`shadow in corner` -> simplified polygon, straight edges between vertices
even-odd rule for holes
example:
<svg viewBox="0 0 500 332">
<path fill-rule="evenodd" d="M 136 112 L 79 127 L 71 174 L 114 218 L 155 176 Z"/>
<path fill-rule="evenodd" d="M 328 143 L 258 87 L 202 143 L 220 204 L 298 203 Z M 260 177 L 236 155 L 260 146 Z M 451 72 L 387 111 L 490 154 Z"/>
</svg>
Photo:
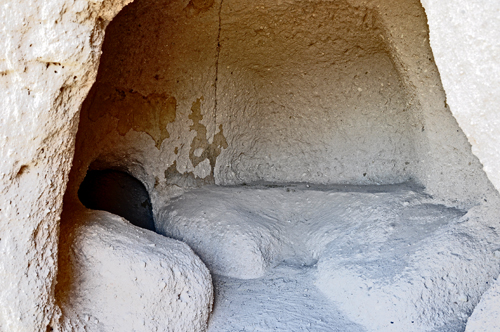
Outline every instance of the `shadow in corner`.
<svg viewBox="0 0 500 332">
<path fill-rule="evenodd" d="M 83 205 L 90 209 L 107 211 L 120 216 L 126 219 L 134 225 L 148 230 L 155 231 L 154 221 L 151 202 L 148 192 L 143 184 L 136 178 L 124 172 L 110 169 L 105 170 L 89 170 L 79 189 L 78 196 Z"/>
</svg>

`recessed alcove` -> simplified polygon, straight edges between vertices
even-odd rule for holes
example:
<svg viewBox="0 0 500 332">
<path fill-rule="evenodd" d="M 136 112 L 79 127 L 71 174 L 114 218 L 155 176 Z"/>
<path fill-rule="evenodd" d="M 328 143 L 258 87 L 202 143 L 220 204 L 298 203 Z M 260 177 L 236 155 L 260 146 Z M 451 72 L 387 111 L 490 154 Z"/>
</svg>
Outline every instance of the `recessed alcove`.
<svg viewBox="0 0 500 332">
<path fill-rule="evenodd" d="M 156 164 L 159 157 L 169 168 L 176 161 L 176 170 L 200 178 L 212 177 L 217 184 L 238 184 L 258 181 L 363 184 L 382 184 L 399 183 L 415 179 L 418 160 L 415 149 L 416 133 L 422 126 L 408 100 L 407 93 L 390 53 L 390 47 L 384 37 L 375 10 L 365 8 L 355 8 L 346 2 L 290 2 L 279 5 L 271 3 L 249 6 L 243 2 L 226 2 L 220 9 L 215 3 L 195 14 L 186 9 L 174 8 L 180 4 L 158 2 L 142 3 L 138 2 L 125 9 L 108 29 L 99 77 L 83 109 L 82 121 L 97 131 L 106 124 L 106 129 L 117 128 L 102 135 L 125 143 L 129 152 L 131 146 L 138 146 L 137 153 L 152 155 L 142 164 Z"/>
<path fill-rule="evenodd" d="M 330 331 L 332 326 L 345 330 L 460 331 L 488 281 L 499 272 L 492 253 L 500 242 L 494 235 L 469 235 L 492 226 L 492 215 L 488 201 L 498 198 L 448 108 L 430 49 L 425 14 L 418 0 L 340 1 L 189 1 L 137 0 L 123 9 L 108 27 L 97 79 L 82 107 L 74 161 L 66 197 L 65 208 L 78 203 L 78 191 L 85 187 L 85 177 L 110 168 L 124 171 L 141 181 L 151 198 L 156 232 L 188 243 L 213 274 L 216 297 L 209 331 L 232 331 L 248 323 L 264 330 L 299 330 L 316 323 L 315 331 Z M 288 314 L 279 311 L 288 298 L 292 299 Z M 268 306 L 262 303 L 269 292 L 275 296 Z M 240 288 L 254 294 L 259 304 L 247 296 Z M 63 294 L 68 283 L 60 282 L 59 294 Z M 113 189 L 103 182 L 98 192 Z M 71 258 L 62 258 L 60 264 L 71 264 Z M 225 301 L 239 303 L 237 308 L 228 306 Z M 469 269 L 482 272 L 467 276 Z M 263 312 L 263 320 L 255 320 Z"/>
<path fill-rule="evenodd" d="M 79 188 L 78 196 L 83 205 L 90 209 L 107 211 L 120 216 L 126 219 L 136 226 L 154 231 L 155 230 L 151 204 L 148 192 L 141 182 L 130 175 L 124 172 L 109 169 L 107 170 L 89 170 Z"/>
</svg>

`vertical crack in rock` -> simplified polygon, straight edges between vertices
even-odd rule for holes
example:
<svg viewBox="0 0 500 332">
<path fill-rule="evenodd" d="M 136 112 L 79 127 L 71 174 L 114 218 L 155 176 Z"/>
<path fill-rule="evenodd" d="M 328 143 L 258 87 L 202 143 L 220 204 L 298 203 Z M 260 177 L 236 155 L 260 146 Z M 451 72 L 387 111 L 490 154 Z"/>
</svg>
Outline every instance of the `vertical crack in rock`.
<svg viewBox="0 0 500 332">
<path fill-rule="evenodd" d="M 218 15 L 219 27 L 218 25 L 217 46 L 216 51 L 215 72 L 214 93 L 215 98 L 214 99 L 214 112 L 215 122 L 217 125 L 217 109 L 218 89 L 217 91 L 218 85 L 218 76 L 219 62 L 220 52 L 221 44 L 220 46 L 221 26 L 221 13 L 223 4 L 223 0 L 221 0 Z M 212 173 L 213 171 L 213 165 L 212 167 Z M 221 127 L 221 131 L 222 133 L 222 129 Z"/>
</svg>

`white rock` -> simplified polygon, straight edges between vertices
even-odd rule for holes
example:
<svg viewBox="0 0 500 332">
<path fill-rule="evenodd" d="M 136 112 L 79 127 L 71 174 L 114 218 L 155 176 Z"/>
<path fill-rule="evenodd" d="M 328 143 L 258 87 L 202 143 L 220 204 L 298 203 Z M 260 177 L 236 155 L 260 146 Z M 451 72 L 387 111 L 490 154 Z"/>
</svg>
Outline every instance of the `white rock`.
<svg viewBox="0 0 500 332">
<path fill-rule="evenodd" d="M 58 318 L 58 311 L 54 297 L 54 289 L 57 266 L 58 222 L 74 151 L 74 141 L 78 125 L 80 107 L 96 76 L 105 26 L 130 0 L 88 0 L 20 1 L 1 0 L 0 6 L 0 89 L 2 97 L 0 101 L 0 220 L 0 258 L 0 331 L 45 331 L 51 320 Z M 45 216 L 41 212 L 48 207 L 58 212 Z"/>
<path fill-rule="evenodd" d="M 136 227 L 116 215 L 101 211 L 86 211 L 71 220 L 79 225 L 74 228 L 68 240 L 61 245 L 62 250 L 71 248 L 69 253 L 61 252 L 63 277 L 59 278 L 62 285 L 58 285 L 58 298 L 63 299 L 62 308 L 64 316 L 62 323 L 55 329 L 63 331 L 149 331 L 165 330 L 181 332 L 194 331 L 205 331 L 212 306 L 213 291 L 210 274 L 199 258 L 185 244 Z"/>
<path fill-rule="evenodd" d="M 400 252 L 402 256 L 415 251 L 420 247 L 414 246 L 437 230 L 461 219 L 464 212 L 438 205 L 424 196 L 401 186 L 386 187 L 387 192 L 339 192 L 335 190 L 320 190 L 301 185 L 288 187 L 268 188 L 261 186 L 231 187 L 206 186 L 200 189 L 193 189 L 174 199 L 165 202 L 157 210 L 155 227 L 159 233 L 184 241 L 191 246 L 214 273 L 237 278 L 256 278 L 262 276 L 268 268 L 283 261 L 298 265 L 312 265 L 328 249 L 332 254 L 332 242 L 339 245 L 337 256 L 365 258 L 367 248 L 372 248 L 370 253 L 377 256 L 376 249 L 384 250 L 389 259 L 396 259 Z M 398 270 L 400 265 L 391 262 L 387 268 Z M 479 257 L 494 257 L 489 253 L 478 253 Z M 490 215 L 484 218 L 490 222 L 495 219 Z M 348 240 L 352 242 L 351 247 L 344 243 Z"/>
<path fill-rule="evenodd" d="M 466 4 L 455 0 L 422 0 L 422 4 L 426 11 L 430 32 L 430 42 L 436 64 L 439 70 L 443 86 L 446 92 L 446 100 L 450 107 L 451 111 L 471 144 L 473 153 L 477 156 L 484 166 L 484 170 L 496 188 L 500 189 L 500 135 L 498 129 L 500 125 L 500 113 L 497 108 L 500 103 L 500 82 L 498 78 L 500 74 L 500 22 L 497 17 L 500 10 L 500 2 L 488 0 L 475 0 Z"/>
<path fill-rule="evenodd" d="M 58 221 L 73 155 L 80 106 L 95 78 L 106 24 L 129 0 L 50 0 L 0 0 L 0 89 L 2 97 L 0 101 L 0 205 L 1 213 L 0 236 L 0 331 L 43 331 L 58 314 L 53 292 L 57 268 Z M 422 0 L 428 17 L 432 49 L 447 96 L 447 102 L 494 185 L 499 189 L 500 141 L 498 108 L 500 67 L 498 42 L 499 22 L 496 16 L 500 2 L 491 0 L 477 0 L 466 3 L 455 0 Z M 395 62 L 400 61 L 401 71 L 408 72 L 410 84 L 417 86 L 414 97 L 431 86 L 420 74 L 411 71 L 426 61 L 428 54 L 418 57 L 407 42 L 409 30 L 414 30 L 414 16 L 408 16 L 403 18 L 409 27 L 404 33 L 404 38 L 391 40 L 397 53 L 393 58 Z M 462 172 L 461 177 L 453 180 L 454 186 L 464 185 L 457 190 L 449 190 L 459 198 L 463 192 L 475 198 L 482 188 L 481 181 L 476 181 L 474 173 Z M 429 173 L 438 181 L 429 181 L 428 185 L 439 194 L 453 187 L 447 184 L 451 175 L 458 173 L 463 167 L 454 166 L 444 172 L 437 166 Z M 449 132 L 442 132 L 441 119 L 429 117 L 427 123 L 434 126 L 433 135 L 441 135 L 445 140 L 428 140 L 435 147 L 449 140 Z M 430 162 L 438 159 L 456 166 L 456 160 L 450 160 L 448 155 L 437 149 L 429 158 Z M 388 24 L 389 35 L 398 36 L 403 34 L 397 24 Z M 237 182 L 239 175 L 227 167 L 228 182 Z M 402 12 L 390 1 L 381 1 L 398 15 Z M 55 213 L 45 216 L 40 214 L 49 204 Z M 436 113 L 433 105 L 427 105 L 432 114 Z M 411 101 L 425 104 L 425 99 Z M 184 122 L 192 123 L 185 115 Z M 427 150 L 423 149 L 421 155 L 426 156 Z M 458 156 L 465 155 L 458 149 Z M 422 46 L 427 41 L 422 37 Z M 191 100 L 185 102 L 190 107 Z"/>
<path fill-rule="evenodd" d="M 251 209 L 261 200 L 255 200 L 255 193 L 250 197 L 239 196 L 236 190 L 217 188 L 208 189 L 204 188 L 187 193 L 178 198 L 166 203 L 155 218 L 155 225 L 157 232 L 183 241 L 190 245 L 207 265 L 213 273 L 243 279 L 256 278 L 262 276 L 270 265 L 281 251 L 279 225 L 274 225 L 260 215 L 258 210 Z"/>
<path fill-rule="evenodd" d="M 374 241 L 369 232 L 363 235 L 363 227 L 359 228 L 354 238 L 349 237 L 332 242 L 327 251 L 318 262 L 318 279 L 316 284 L 349 318 L 365 327 L 367 331 L 395 331 L 416 332 L 431 331 L 443 327 L 460 330 L 465 325 L 465 321 L 491 280 L 498 274 L 499 267 L 496 258 L 490 253 L 500 245 L 500 238 L 493 230 L 496 224 L 494 216 L 499 210 L 487 212 L 491 207 L 476 207 L 467 214 L 469 221 L 438 225 L 427 224 L 415 225 L 422 230 L 420 234 L 415 232 L 404 234 L 409 231 L 407 225 L 382 242 Z M 363 248 L 363 255 L 355 256 L 356 251 L 349 248 Z M 413 243 L 410 247 L 404 245 L 409 240 Z"/>
<path fill-rule="evenodd" d="M 481 300 L 474 310 L 467 323 L 465 332 L 500 332 L 500 278 L 498 278 L 496 282 L 483 294 Z"/>
</svg>

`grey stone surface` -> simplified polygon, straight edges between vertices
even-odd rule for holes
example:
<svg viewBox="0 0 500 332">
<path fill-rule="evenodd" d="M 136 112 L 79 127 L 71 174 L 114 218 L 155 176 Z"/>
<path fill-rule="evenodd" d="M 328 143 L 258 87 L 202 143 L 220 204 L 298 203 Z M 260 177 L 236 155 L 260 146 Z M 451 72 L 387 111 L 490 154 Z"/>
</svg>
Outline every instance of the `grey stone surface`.
<svg viewBox="0 0 500 332">
<path fill-rule="evenodd" d="M 471 316 L 469 317 L 465 332 L 481 332 L 485 331 L 492 332 L 496 332 L 500 331 L 500 282 L 498 278 L 483 295 L 479 303 L 474 310 Z M 495 253 L 500 257 L 500 250 Z"/>
<path fill-rule="evenodd" d="M 72 224 L 65 225 L 67 237 L 62 239 L 58 280 L 57 297 L 63 313 L 63 318 L 55 329 L 61 331 L 145 331 L 200 332 L 206 330 L 209 315 L 212 309 L 213 289 L 210 273 L 202 262 L 187 245 L 181 242 L 163 237 L 150 231 L 138 228 L 120 217 L 104 211 L 87 211 L 80 211 L 67 218 Z"/>
</svg>

